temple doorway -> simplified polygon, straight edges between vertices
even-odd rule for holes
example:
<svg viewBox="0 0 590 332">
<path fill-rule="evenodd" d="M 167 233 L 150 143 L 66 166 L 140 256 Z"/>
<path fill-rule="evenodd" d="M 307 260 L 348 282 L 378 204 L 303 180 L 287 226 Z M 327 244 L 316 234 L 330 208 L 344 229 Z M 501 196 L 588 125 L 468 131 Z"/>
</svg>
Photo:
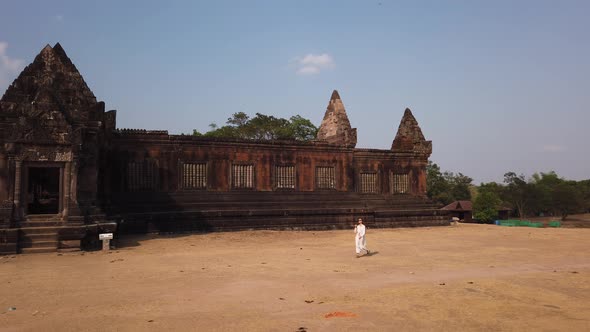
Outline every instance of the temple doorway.
<svg viewBox="0 0 590 332">
<path fill-rule="evenodd" d="M 60 207 L 60 167 L 28 167 L 28 174 L 27 207 L 27 214 L 58 214 Z"/>
</svg>

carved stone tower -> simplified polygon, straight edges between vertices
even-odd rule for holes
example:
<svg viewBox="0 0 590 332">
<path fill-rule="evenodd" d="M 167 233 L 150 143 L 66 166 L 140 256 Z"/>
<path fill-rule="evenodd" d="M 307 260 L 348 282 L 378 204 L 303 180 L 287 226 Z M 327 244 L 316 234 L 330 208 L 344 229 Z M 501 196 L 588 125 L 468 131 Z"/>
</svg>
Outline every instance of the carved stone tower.
<svg viewBox="0 0 590 332">
<path fill-rule="evenodd" d="M 413 194 L 420 196 L 426 197 L 427 186 L 426 183 L 426 167 L 428 159 L 432 152 L 432 142 L 425 139 L 419 126 L 410 109 L 406 108 L 398 129 L 397 133 L 393 141 L 391 149 L 393 153 L 396 166 L 395 167 L 393 176 L 391 180 L 395 187 L 395 180 L 404 180 L 405 175 L 403 173 L 407 174 L 408 184 Z"/>
<path fill-rule="evenodd" d="M 409 108 L 406 108 L 398 129 L 397 133 L 393 141 L 391 149 L 396 152 L 413 152 L 426 155 L 426 159 L 432 153 L 432 141 L 426 141 L 417 121 Z"/>
<path fill-rule="evenodd" d="M 320 140 L 326 141 L 331 144 L 343 146 L 343 147 L 354 148 L 357 142 L 357 133 L 356 128 L 352 128 L 348 119 L 345 108 L 337 90 L 334 90 L 330 100 L 322 122 L 317 135 L 317 139 Z"/>
<path fill-rule="evenodd" d="M 8 88 L 0 101 L 0 228 L 28 227 L 50 225 L 62 227 L 58 232 L 60 241 L 65 238 L 61 235 L 69 232 L 74 237 L 84 236 L 80 225 L 101 223 L 104 219 L 98 197 L 100 180 L 98 175 L 101 161 L 101 155 L 115 126 L 115 112 L 105 112 L 104 102 L 99 103 L 59 43 L 52 47 L 47 44 Z"/>
</svg>

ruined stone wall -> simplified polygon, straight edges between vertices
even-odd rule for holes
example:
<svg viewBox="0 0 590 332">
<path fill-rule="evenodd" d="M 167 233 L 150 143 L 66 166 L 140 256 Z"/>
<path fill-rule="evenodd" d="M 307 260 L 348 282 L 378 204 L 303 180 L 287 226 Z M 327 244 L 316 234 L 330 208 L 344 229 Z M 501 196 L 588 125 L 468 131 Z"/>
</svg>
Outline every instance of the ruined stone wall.
<svg viewBox="0 0 590 332">
<path fill-rule="evenodd" d="M 159 191 L 173 192 L 181 190 L 182 163 L 207 163 L 207 186 L 204 190 L 215 191 L 225 191 L 240 190 L 231 187 L 231 164 L 253 165 L 254 176 L 252 188 L 241 190 L 264 191 L 272 191 L 276 189 L 274 178 L 275 167 L 291 165 L 295 167 L 296 181 L 295 191 L 317 191 L 315 180 L 316 166 L 334 167 L 335 175 L 335 191 L 353 191 L 352 166 L 353 150 L 320 144 L 288 142 L 244 142 L 200 139 L 190 137 L 147 134 L 138 133 L 115 136 L 111 153 L 113 181 L 112 191 L 126 191 L 125 185 L 126 167 L 131 161 L 140 162 L 150 160 L 156 163 L 159 170 Z"/>
<path fill-rule="evenodd" d="M 391 189 L 391 173 L 398 174 L 408 174 L 409 189 L 404 193 L 424 197 L 426 196 L 426 177 L 425 168 L 427 163 L 427 159 L 415 158 L 416 157 L 393 152 L 388 150 L 362 149 L 356 149 L 354 155 L 354 166 L 357 184 L 360 184 L 360 174 L 364 172 L 376 172 L 378 176 L 379 188 L 379 193 L 392 194 Z"/>
<path fill-rule="evenodd" d="M 207 187 L 200 190 L 223 192 L 239 190 L 264 191 L 277 191 L 274 174 L 276 166 L 291 165 L 295 167 L 296 177 L 296 186 L 292 191 L 307 192 L 322 190 L 316 186 L 316 167 L 321 166 L 334 167 L 335 175 L 335 191 L 348 192 L 360 192 L 360 172 L 376 172 L 379 182 L 376 194 L 391 194 L 390 173 L 408 175 L 409 188 L 405 193 L 418 196 L 426 196 L 426 177 L 425 168 L 428 160 L 412 154 L 387 150 L 342 148 L 328 144 L 285 142 L 251 142 L 195 138 L 188 136 L 170 136 L 163 132 L 151 133 L 144 131 L 114 135 L 108 163 L 110 167 L 107 173 L 112 175 L 110 186 L 113 192 L 128 192 L 126 186 L 128 173 L 126 167 L 131 162 L 140 163 L 146 161 L 154 162 L 158 170 L 158 187 L 153 191 L 170 192 L 182 191 L 182 163 L 206 163 L 207 171 Z M 247 189 L 236 189 L 231 187 L 231 172 L 232 164 L 254 165 L 254 185 Z"/>
</svg>

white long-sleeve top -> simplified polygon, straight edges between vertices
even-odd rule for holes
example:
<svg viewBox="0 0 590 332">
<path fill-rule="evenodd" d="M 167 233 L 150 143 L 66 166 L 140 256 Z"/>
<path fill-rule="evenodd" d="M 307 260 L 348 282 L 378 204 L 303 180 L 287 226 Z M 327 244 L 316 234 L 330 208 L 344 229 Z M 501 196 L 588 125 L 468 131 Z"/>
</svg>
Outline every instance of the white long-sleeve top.
<svg viewBox="0 0 590 332">
<path fill-rule="evenodd" d="M 365 225 L 361 224 L 355 226 L 355 233 L 357 237 L 361 238 L 365 236 L 365 234 L 366 230 Z"/>
</svg>

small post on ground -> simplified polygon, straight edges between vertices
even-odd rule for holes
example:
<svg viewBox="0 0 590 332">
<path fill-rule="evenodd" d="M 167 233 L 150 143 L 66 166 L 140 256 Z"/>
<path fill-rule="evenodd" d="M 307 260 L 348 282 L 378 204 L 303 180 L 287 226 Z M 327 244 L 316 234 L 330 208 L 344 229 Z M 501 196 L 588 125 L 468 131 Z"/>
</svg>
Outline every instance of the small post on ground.
<svg viewBox="0 0 590 332">
<path fill-rule="evenodd" d="M 101 233 L 103 234 L 99 234 L 99 240 L 103 241 L 102 242 L 102 249 L 103 251 L 107 251 L 110 250 L 110 240 L 113 239 L 113 233 Z"/>
</svg>

